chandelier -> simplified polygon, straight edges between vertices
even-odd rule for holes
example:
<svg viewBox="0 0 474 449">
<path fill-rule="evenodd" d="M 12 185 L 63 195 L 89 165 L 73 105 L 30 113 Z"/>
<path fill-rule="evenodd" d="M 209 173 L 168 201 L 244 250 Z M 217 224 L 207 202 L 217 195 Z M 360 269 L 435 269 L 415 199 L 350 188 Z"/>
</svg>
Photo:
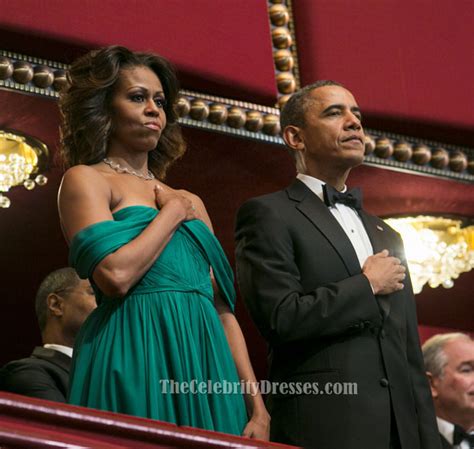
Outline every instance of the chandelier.
<svg viewBox="0 0 474 449">
<path fill-rule="evenodd" d="M 36 185 L 43 186 L 47 183 L 47 177 L 38 172 L 46 165 L 48 158 L 48 149 L 46 145 L 37 139 L 13 130 L 0 130 L 0 208 L 8 208 L 11 204 L 11 200 L 3 194 L 9 191 L 13 187 L 22 185 L 28 190 L 34 189 Z"/>
<path fill-rule="evenodd" d="M 462 221 L 448 218 L 429 216 L 417 216 L 419 217 L 391 218 L 385 220 L 388 224 L 401 234 L 404 243 L 406 255 L 415 294 L 420 293 L 426 283 L 434 289 L 440 285 L 446 288 L 450 288 L 454 285 L 453 280 L 458 278 L 461 273 L 469 271 L 474 268 L 474 225 L 463 227 Z"/>
</svg>

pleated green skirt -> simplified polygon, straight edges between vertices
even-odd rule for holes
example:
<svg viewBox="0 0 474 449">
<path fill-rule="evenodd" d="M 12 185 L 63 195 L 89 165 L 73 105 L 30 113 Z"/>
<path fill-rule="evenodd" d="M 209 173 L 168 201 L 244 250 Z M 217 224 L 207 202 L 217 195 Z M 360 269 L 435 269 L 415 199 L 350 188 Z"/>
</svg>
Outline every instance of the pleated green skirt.
<svg viewBox="0 0 474 449">
<path fill-rule="evenodd" d="M 128 414 L 190 426 L 240 435 L 247 421 L 243 398 L 239 388 L 239 380 L 223 328 L 213 303 L 213 291 L 208 271 L 211 265 L 222 296 L 233 309 L 235 299 L 232 272 L 218 242 L 202 222 L 196 220 L 181 226 L 154 265 L 138 284 L 122 299 L 105 298 L 97 289 L 99 306 L 85 322 L 76 341 L 70 385 L 69 402 L 78 405 Z M 95 224 L 81 231 L 72 242 L 70 260 L 82 277 L 89 277 L 100 260 L 137 236 L 158 213 L 154 208 L 132 205 L 114 214 L 114 220 Z"/>
</svg>

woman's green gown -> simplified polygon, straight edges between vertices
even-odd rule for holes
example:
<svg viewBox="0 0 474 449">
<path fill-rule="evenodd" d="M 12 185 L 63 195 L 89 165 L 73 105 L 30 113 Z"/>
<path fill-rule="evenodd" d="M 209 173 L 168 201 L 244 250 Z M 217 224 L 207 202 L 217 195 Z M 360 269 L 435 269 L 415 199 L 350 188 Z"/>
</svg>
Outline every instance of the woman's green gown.
<svg viewBox="0 0 474 449">
<path fill-rule="evenodd" d="M 180 226 L 155 263 L 139 282 L 121 299 L 108 298 L 95 288 L 99 306 L 85 322 L 76 340 L 70 383 L 69 403 L 78 405 L 128 414 L 211 430 L 240 435 L 247 421 L 243 397 L 239 389 L 230 394 L 219 394 L 219 388 L 234 388 L 239 385 L 237 372 L 223 328 L 213 303 L 213 290 L 208 269 L 211 265 L 222 296 L 233 310 L 235 299 L 232 272 L 220 244 L 202 221 L 194 220 Z M 96 223 L 80 231 L 71 242 L 70 261 L 82 278 L 91 278 L 95 267 L 102 259 L 137 237 L 159 212 L 148 206 L 131 206 L 113 213 L 113 220 Z M 186 394 L 186 387 L 193 391 Z"/>
</svg>

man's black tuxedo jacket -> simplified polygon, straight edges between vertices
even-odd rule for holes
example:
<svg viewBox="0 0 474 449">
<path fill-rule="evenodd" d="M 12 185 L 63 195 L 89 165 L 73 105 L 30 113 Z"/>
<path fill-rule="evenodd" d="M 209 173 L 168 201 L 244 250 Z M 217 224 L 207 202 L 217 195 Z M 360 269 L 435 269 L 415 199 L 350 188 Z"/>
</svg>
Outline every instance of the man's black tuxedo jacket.
<svg viewBox="0 0 474 449">
<path fill-rule="evenodd" d="M 300 181 L 296 181 L 285 190 L 247 201 L 238 212 L 236 232 L 236 256 L 238 280 L 242 295 L 255 322 L 270 345 L 270 380 L 276 382 L 317 382 L 320 389 L 338 382 L 357 383 L 357 394 L 308 394 L 270 394 L 268 403 L 271 416 L 272 439 L 306 447 L 326 449 L 387 449 L 389 444 L 392 407 L 403 449 L 440 449 L 440 440 L 436 425 L 431 396 L 424 370 L 418 335 L 415 302 L 408 277 L 404 290 L 386 296 L 374 297 L 369 281 L 362 273 L 359 261 L 348 237 L 324 203 Z M 399 235 L 381 220 L 362 211 L 360 215 L 376 253 L 384 249 L 404 260 L 403 246 Z"/>
<path fill-rule="evenodd" d="M 442 446 L 442 449 L 451 449 L 455 446 L 451 445 L 440 433 L 441 442 Z"/>
<path fill-rule="evenodd" d="M 66 402 L 68 388 L 69 374 L 71 358 L 61 352 L 48 348 L 40 347 L 36 347 L 30 357 L 23 359 L 10 362 L 3 367 L 0 371 L 0 391 L 5 391 L 48 400 L 60 402 Z"/>
</svg>

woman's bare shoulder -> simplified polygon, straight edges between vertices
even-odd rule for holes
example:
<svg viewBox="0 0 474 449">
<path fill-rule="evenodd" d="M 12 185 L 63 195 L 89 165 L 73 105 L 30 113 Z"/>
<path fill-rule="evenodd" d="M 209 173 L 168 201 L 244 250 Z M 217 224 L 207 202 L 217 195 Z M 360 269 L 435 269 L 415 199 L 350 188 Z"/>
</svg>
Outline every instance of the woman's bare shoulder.
<svg viewBox="0 0 474 449">
<path fill-rule="evenodd" d="M 77 165 L 67 170 L 64 175 L 61 184 L 58 195 L 58 206 L 60 218 L 67 240 L 70 241 L 75 233 L 87 226 L 93 223 L 111 219 L 110 205 L 112 193 L 111 187 L 104 176 L 93 166 Z"/>
<path fill-rule="evenodd" d="M 64 173 L 60 188 L 60 194 L 70 193 L 74 195 L 79 194 L 86 194 L 89 192 L 97 194 L 110 192 L 110 186 L 107 180 L 95 166 L 79 165 L 70 168 Z"/>
<path fill-rule="evenodd" d="M 97 182 L 102 182 L 107 183 L 106 179 L 100 172 L 97 167 L 98 163 L 97 165 L 78 165 L 71 167 L 67 169 L 63 176 L 63 180 L 70 182 L 83 182 L 93 180 Z"/>
</svg>

